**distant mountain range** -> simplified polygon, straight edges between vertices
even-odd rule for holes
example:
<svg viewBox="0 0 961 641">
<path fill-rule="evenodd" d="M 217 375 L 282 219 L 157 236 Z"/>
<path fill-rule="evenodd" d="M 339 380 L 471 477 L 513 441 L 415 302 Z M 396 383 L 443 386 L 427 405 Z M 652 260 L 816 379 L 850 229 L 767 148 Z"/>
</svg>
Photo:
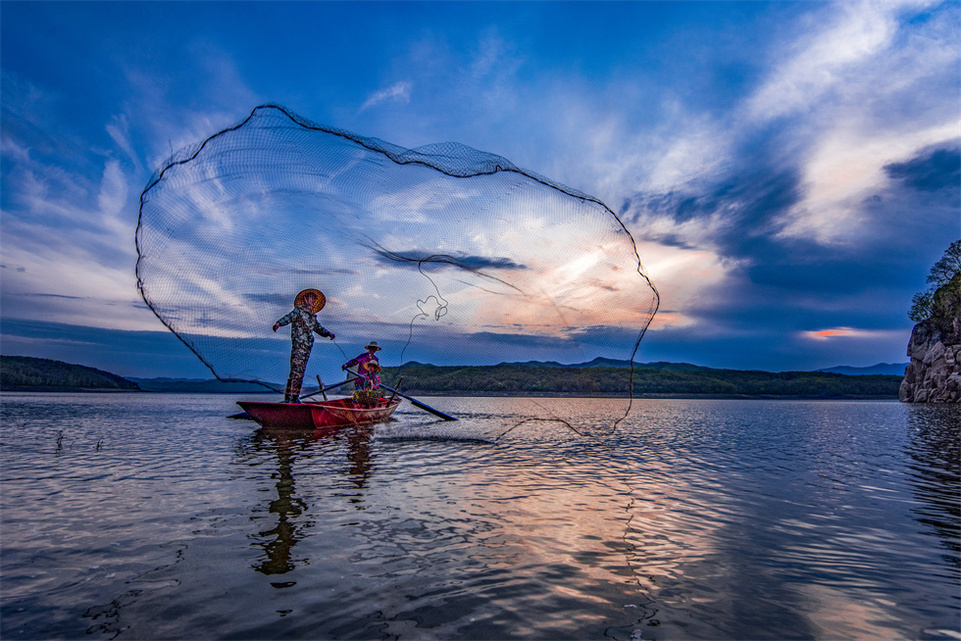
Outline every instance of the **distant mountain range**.
<svg viewBox="0 0 961 641">
<path fill-rule="evenodd" d="M 864 396 L 895 397 L 906 364 L 880 363 L 870 367 L 841 366 L 809 372 L 772 372 L 717 369 L 685 363 L 656 362 L 634 364 L 634 395 L 696 395 L 841 397 Z M 461 394 L 470 393 L 516 395 L 534 394 L 591 395 L 624 395 L 629 385 L 630 361 L 598 358 L 589 362 L 569 365 L 553 362 L 503 363 L 491 366 L 436 366 L 410 362 L 400 367 L 385 367 L 383 373 L 385 384 L 396 385 L 400 375 L 404 376 L 404 389 L 411 393 L 440 394 Z M 239 382 L 225 382 L 213 379 L 122 377 L 89 367 L 45 359 L 3 356 L 0 365 L 3 390 L 49 391 L 118 390 L 175 393 L 236 394 L 277 393 L 261 385 Z M 317 388 L 304 387 L 303 394 L 309 394 Z M 269 384 L 276 390 L 282 389 L 284 384 Z"/>
<path fill-rule="evenodd" d="M 908 363 L 879 363 L 871 366 L 863 367 L 842 366 L 813 370 L 817 372 L 834 373 L 852 376 L 857 375 L 890 375 L 903 376 Z M 586 368 L 601 367 L 630 368 L 630 361 L 601 358 L 597 358 L 589 362 L 578 364 L 566 365 L 551 361 L 547 362 L 528 361 L 528 362 L 503 363 L 500 365 L 532 366 L 567 368 Z M 649 363 L 634 363 L 635 369 L 648 369 L 670 371 L 721 371 L 716 368 L 712 368 L 685 363 L 661 362 L 653 362 Z"/>
<path fill-rule="evenodd" d="M 846 375 L 889 375 L 904 376 L 905 370 L 909 363 L 879 363 L 875 365 L 866 367 L 837 366 L 831 368 L 816 370 L 821 372 L 834 373 Z"/>
<path fill-rule="evenodd" d="M 563 364 L 553 361 L 544 362 L 536 361 L 502 363 L 497 366 L 519 366 L 580 369 L 589 368 L 631 368 L 631 362 L 626 360 L 618 360 L 599 357 L 591 361 L 578 364 Z M 635 363 L 633 367 L 637 368 L 674 371 L 686 371 L 709 370 L 712 368 L 704 367 L 686 363 L 657 362 L 649 363 Z M 412 362 L 404 365 L 420 365 L 420 363 Z"/>
</svg>

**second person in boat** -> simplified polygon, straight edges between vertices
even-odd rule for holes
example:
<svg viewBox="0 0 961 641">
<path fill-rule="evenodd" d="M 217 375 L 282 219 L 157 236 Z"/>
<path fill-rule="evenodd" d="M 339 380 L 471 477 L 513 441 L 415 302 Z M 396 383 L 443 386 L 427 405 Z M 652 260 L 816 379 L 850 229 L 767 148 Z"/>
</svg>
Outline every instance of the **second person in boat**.
<svg viewBox="0 0 961 641">
<path fill-rule="evenodd" d="M 356 372 L 359 376 L 354 381 L 355 389 L 360 390 L 366 389 L 369 390 L 378 388 L 381 384 L 380 373 L 381 369 L 376 352 L 381 350 L 376 341 L 371 341 L 366 347 L 366 352 L 349 361 L 341 367 L 345 370 L 352 367 L 357 366 Z"/>
</svg>

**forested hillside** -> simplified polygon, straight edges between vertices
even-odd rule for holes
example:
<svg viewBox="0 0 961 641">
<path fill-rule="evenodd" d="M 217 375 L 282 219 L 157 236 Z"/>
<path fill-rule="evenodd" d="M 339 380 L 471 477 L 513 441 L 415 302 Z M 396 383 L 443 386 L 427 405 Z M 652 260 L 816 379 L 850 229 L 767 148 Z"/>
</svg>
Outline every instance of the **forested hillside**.
<svg viewBox="0 0 961 641">
<path fill-rule="evenodd" d="M 410 363 L 400 367 L 384 367 L 383 381 L 394 388 L 402 375 L 401 390 L 409 394 L 537 396 L 627 396 L 631 372 L 629 363 L 616 362 L 615 366 L 595 365 L 562 366 L 557 364 L 506 364 L 491 366 L 438 366 Z M 773 372 L 714 369 L 684 364 L 657 363 L 635 365 L 633 390 L 636 397 L 703 396 L 829 398 L 897 398 L 901 377 L 886 375 L 856 376 L 819 372 Z M 45 359 L 4 356 L 0 358 L 0 384 L 3 390 L 138 390 L 137 383 L 97 369 Z M 262 388 L 211 381 L 145 379 L 143 389 L 162 392 L 251 393 Z"/>
<path fill-rule="evenodd" d="M 138 390 L 138 386 L 134 383 L 114 374 L 93 368 L 46 359 L 14 356 L 0 356 L 0 389 L 5 391 L 56 390 L 78 390 L 82 389 L 111 390 Z"/>
<path fill-rule="evenodd" d="M 818 372 L 768 372 L 712 369 L 692 366 L 672 368 L 659 364 L 654 367 L 637 366 L 634 371 L 634 396 L 709 395 L 736 396 L 787 396 L 817 398 L 872 397 L 897 398 L 900 376 L 855 376 Z M 403 375 L 403 389 L 409 393 L 444 394 L 475 393 L 497 395 L 552 394 L 590 396 L 626 395 L 631 374 L 630 369 L 622 367 L 565 367 L 530 365 L 504 365 L 481 367 L 443 367 L 412 363 L 399 368 L 384 368 L 384 382 L 392 387 Z"/>
</svg>

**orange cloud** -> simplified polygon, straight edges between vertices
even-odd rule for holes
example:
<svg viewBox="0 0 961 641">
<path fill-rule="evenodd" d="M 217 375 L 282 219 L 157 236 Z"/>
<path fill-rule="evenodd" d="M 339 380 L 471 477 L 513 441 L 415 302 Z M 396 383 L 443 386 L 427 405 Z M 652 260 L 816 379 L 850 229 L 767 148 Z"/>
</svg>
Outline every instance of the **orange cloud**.
<svg viewBox="0 0 961 641">
<path fill-rule="evenodd" d="M 817 338 L 826 338 L 838 336 L 850 336 L 856 333 L 848 328 L 839 328 L 835 329 L 830 329 L 813 332 L 807 332 Z"/>
<path fill-rule="evenodd" d="M 815 340 L 826 340 L 839 337 L 854 338 L 866 338 L 879 335 L 879 332 L 875 331 L 864 330 L 848 327 L 838 327 L 826 329 L 806 331 L 802 332 L 803 337 Z"/>
</svg>

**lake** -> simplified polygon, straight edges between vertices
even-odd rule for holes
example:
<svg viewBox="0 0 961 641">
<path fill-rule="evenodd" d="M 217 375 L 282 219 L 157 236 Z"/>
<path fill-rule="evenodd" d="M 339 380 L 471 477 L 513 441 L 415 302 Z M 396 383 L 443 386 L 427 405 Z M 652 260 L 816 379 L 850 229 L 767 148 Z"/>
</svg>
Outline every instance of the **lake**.
<svg viewBox="0 0 961 641">
<path fill-rule="evenodd" d="M 325 435 L 265 432 L 249 421 L 225 418 L 239 411 L 230 395 L 3 393 L 0 406 L 0 638 L 13 639 L 668 639 L 961 639 L 961 407 L 876 401 L 636 400 L 627 418 L 623 399 L 423 398 L 461 420 L 446 424 L 404 402 L 391 423 Z"/>
</svg>

